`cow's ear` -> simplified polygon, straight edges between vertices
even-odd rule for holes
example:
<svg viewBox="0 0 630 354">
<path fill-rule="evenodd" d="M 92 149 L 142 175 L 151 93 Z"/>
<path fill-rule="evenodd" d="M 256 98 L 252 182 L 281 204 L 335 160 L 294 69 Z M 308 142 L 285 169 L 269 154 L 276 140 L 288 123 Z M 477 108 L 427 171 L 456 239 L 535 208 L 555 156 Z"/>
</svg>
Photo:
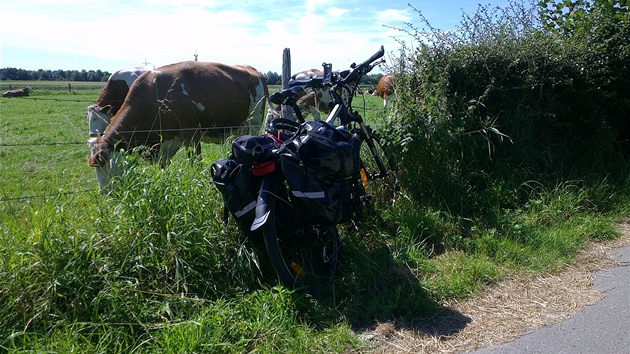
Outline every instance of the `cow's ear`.
<svg viewBox="0 0 630 354">
<path fill-rule="evenodd" d="M 110 105 L 106 105 L 99 108 L 101 112 L 107 114 L 111 110 L 112 106 Z"/>
</svg>

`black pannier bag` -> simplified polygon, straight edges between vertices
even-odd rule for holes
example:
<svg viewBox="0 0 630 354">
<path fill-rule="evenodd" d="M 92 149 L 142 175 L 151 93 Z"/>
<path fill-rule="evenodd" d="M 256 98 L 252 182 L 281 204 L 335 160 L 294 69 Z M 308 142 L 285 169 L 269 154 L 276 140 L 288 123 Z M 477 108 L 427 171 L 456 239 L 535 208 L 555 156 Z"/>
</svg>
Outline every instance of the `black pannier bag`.
<svg viewBox="0 0 630 354">
<path fill-rule="evenodd" d="M 260 180 L 251 174 L 249 167 L 239 163 L 232 158 L 220 159 L 211 165 L 211 171 L 214 185 L 221 193 L 225 208 L 234 218 L 240 230 L 252 240 L 257 241 L 262 239 L 262 235 L 258 232 L 251 232 L 250 228 L 255 218 L 255 211 L 258 191 L 260 186 Z"/>
<path fill-rule="evenodd" d="M 253 164 L 263 161 L 269 157 L 272 149 L 278 146 L 276 140 L 267 135 L 256 136 L 246 135 L 236 138 L 232 144 L 232 155 L 228 158 L 217 161 L 211 167 L 213 182 L 222 195 L 225 208 L 235 219 L 240 231 L 256 242 L 262 242 L 262 234 L 260 230 L 252 232 L 250 229 L 255 217 L 256 204 L 261 182 L 260 178 L 252 174 L 251 168 Z"/>
<path fill-rule="evenodd" d="M 301 124 L 299 129 L 291 138 L 286 141 L 281 149 L 281 167 L 290 190 L 292 200 L 300 213 L 300 222 L 328 224 L 334 225 L 349 220 L 348 202 L 349 188 L 348 179 L 352 178 L 356 163 L 351 142 L 351 135 L 344 130 L 340 130 L 323 121 L 314 121 Z"/>
</svg>

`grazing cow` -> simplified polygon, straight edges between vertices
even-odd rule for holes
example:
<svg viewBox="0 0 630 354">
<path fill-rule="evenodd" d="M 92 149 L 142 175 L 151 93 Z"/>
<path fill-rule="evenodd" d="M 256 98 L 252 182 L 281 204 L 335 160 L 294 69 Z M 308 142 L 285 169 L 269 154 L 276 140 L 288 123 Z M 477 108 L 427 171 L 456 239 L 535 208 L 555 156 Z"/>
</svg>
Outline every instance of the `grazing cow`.
<svg viewBox="0 0 630 354">
<path fill-rule="evenodd" d="M 3 93 L 2 97 L 8 98 L 28 96 L 34 90 L 30 86 L 23 88 L 19 89 L 9 90 Z"/>
<path fill-rule="evenodd" d="M 384 106 L 385 108 L 389 97 L 395 98 L 395 92 L 394 88 L 395 80 L 394 74 L 385 74 L 379 81 L 377 85 L 377 92 L 378 96 L 384 99 Z"/>
<path fill-rule="evenodd" d="M 91 137 L 102 135 L 110 120 L 115 115 L 122 105 L 133 82 L 142 74 L 153 69 L 152 67 L 144 66 L 140 66 L 117 70 L 117 71 L 110 75 L 106 84 L 98 98 L 96 104 L 89 106 L 87 116 L 90 134 Z"/>
<path fill-rule="evenodd" d="M 150 156 L 164 167 L 182 145 L 193 148 L 197 155 L 201 154 L 200 140 L 212 142 L 217 138 L 223 138 L 226 132 L 248 125 L 250 134 L 258 134 L 261 126 L 268 90 L 264 76 L 253 68 L 246 66 L 231 66 L 217 63 L 188 61 L 164 66 L 142 74 L 132 85 L 123 104 L 113 118 L 103 135 L 89 140 L 91 155 L 88 160 L 88 165 L 96 168 L 99 184 L 102 190 L 114 177 L 119 177 L 119 151 L 132 149 L 139 146 L 146 146 L 150 148 Z"/>
<path fill-rule="evenodd" d="M 313 114 L 313 119 L 317 121 L 321 119 L 320 112 L 329 113 L 330 111 L 328 104 L 332 99 L 327 89 L 311 88 L 307 88 L 303 96 L 298 100 L 297 104 L 306 119 L 309 113 Z M 318 69 L 312 69 L 299 72 L 290 77 L 294 80 L 307 80 L 319 76 L 323 76 L 323 71 Z"/>
</svg>

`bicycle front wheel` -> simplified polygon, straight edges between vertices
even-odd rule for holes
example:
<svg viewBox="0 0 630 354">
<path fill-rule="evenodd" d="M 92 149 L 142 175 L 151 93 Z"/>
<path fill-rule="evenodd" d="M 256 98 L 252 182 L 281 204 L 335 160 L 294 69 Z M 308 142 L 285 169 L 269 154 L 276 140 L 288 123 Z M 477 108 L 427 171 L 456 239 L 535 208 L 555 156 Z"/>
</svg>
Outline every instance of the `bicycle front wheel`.
<svg viewBox="0 0 630 354">
<path fill-rule="evenodd" d="M 315 296 L 321 293 L 331 282 L 337 265 L 339 246 L 339 236 L 336 226 L 312 225 L 298 225 L 295 213 L 290 210 L 290 200 L 287 196 L 285 183 L 280 182 L 269 201 L 270 214 L 267 221 L 262 227 L 266 248 L 272 265 L 281 281 L 285 286 L 296 289 L 300 289 Z"/>
<path fill-rule="evenodd" d="M 360 148 L 361 178 L 367 196 L 369 197 L 370 203 L 380 209 L 385 209 L 392 205 L 397 195 L 399 186 L 396 174 L 396 164 L 390 149 L 385 145 L 381 137 L 376 133 L 371 130 L 370 135 L 373 145 L 374 153 L 370 147 L 370 142 L 367 140 L 362 141 Z M 382 162 L 383 170 L 379 166 L 378 158 Z"/>
</svg>

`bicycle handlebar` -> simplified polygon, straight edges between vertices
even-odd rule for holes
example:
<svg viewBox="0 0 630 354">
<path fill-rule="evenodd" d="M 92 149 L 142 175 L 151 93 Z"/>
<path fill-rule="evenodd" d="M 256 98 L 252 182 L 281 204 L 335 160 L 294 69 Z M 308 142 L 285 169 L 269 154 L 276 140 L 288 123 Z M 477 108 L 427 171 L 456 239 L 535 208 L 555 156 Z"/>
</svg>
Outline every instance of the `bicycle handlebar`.
<svg viewBox="0 0 630 354">
<path fill-rule="evenodd" d="M 354 67 L 353 68 L 348 75 L 343 78 L 342 81 L 343 84 L 347 84 L 351 82 L 356 80 L 360 76 L 366 74 L 372 70 L 374 66 L 381 63 L 375 63 L 373 66 L 372 63 L 384 56 L 384 47 L 381 45 L 380 49 L 367 60 L 360 64 Z"/>
<path fill-rule="evenodd" d="M 344 70 L 338 74 L 336 80 L 334 77 L 330 84 L 324 84 L 324 76 L 317 76 L 304 80 L 297 80 L 293 79 L 288 82 L 289 87 L 301 86 L 306 87 L 321 88 L 325 86 L 330 86 L 336 84 L 346 85 L 354 81 L 358 78 L 370 72 L 375 66 L 380 64 L 382 62 L 373 63 L 384 56 L 384 47 L 381 45 L 380 49 L 367 60 L 358 65 L 353 64 L 350 70 Z"/>
</svg>

